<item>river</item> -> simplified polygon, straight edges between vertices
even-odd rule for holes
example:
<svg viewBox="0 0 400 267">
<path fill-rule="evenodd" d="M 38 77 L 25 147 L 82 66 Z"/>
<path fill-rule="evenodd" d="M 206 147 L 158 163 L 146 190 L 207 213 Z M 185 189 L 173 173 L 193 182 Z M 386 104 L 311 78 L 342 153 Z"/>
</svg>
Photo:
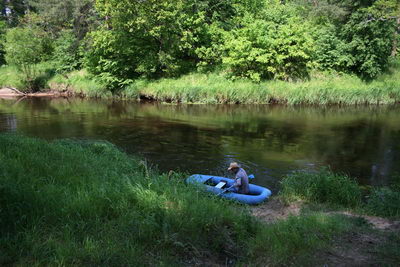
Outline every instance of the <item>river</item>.
<svg viewBox="0 0 400 267">
<path fill-rule="evenodd" d="M 184 172 L 188 174 L 197 173 L 219 175 L 227 175 L 226 169 L 231 161 L 237 161 L 250 173 L 255 175 L 254 183 L 266 186 L 276 191 L 279 187 L 279 182 L 283 176 L 298 170 L 306 170 L 313 171 L 323 166 L 329 166 L 333 171 L 347 174 L 357 179 L 363 185 L 385 185 L 390 183 L 393 176 L 400 174 L 400 106 L 326 107 L 299 107 L 272 105 L 177 105 L 154 103 L 138 103 L 129 101 L 91 100 L 75 98 L 25 98 L 23 99 L 0 99 L 0 132 L 14 132 L 30 136 L 44 138 L 49 140 L 62 138 L 99 139 L 110 141 L 128 153 L 141 155 L 152 165 L 163 171 L 175 170 Z"/>
</svg>

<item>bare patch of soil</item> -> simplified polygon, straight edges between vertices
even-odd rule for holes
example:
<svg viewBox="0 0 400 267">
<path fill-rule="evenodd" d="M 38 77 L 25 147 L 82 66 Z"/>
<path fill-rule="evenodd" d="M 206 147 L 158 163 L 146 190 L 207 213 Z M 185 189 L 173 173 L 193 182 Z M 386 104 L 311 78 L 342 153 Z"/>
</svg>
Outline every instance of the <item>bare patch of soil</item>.
<svg viewBox="0 0 400 267">
<path fill-rule="evenodd" d="M 333 214 L 341 214 L 352 217 L 359 217 L 364 219 L 373 226 L 373 228 L 381 230 L 400 230 L 400 221 L 395 221 L 388 219 L 380 217 L 364 215 L 353 214 L 353 213 L 346 211 L 340 211 L 338 212 L 330 212 Z"/>
<path fill-rule="evenodd" d="M 264 204 L 252 207 L 251 209 L 252 215 L 257 217 L 266 222 L 271 223 L 277 220 L 284 219 L 291 215 L 299 215 L 302 203 L 303 202 L 296 202 L 289 205 L 285 205 L 279 198 L 273 198 Z"/>
<path fill-rule="evenodd" d="M 72 92 L 65 90 L 64 91 L 52 90 L 40 92 L 32 93 L 24 93 L 14 88 L 8 87 L 3 87 L 5 88 L 0 88 L 0 97 L 3 98 L 7 98 L 24 97 L 22 96 L 29 97 L 68 97 L 73 95 Z"/>
<path fill-rule="evenodd" d="M 33 97 L 66 97 L 71 96 L 71 94 L 70 92 L 52 91 L 45 91 L 47 92 L 42 92 L 32 93 L 26 94 L 26 96 Z"/>
<path fill-rule="evenodd" d="M 272 198 L 267 202 L 261 205 L 251 207 L 251 211 L 253 216 L 257 217 L 264 221 L 269 223 L 274 222 L 277 220 L 284 219 L 291 215 L 295 216 L 300 214 L 300 211 L 303 204 L 302 202 L 294 202 L 289 205 L 285 205 L 279 198 Z M 329 214 L 340 214 L 352 217 L 359 217 L 364 219 L 373 226 L 373 228 L 381 230 L 400 230 L 400 221 L 395 221 L 388 219 L 380 217 L 364 215 L 355 214 L 348 211 L 336 211 L 332 212 L 326 212 Z"/>
</svg>

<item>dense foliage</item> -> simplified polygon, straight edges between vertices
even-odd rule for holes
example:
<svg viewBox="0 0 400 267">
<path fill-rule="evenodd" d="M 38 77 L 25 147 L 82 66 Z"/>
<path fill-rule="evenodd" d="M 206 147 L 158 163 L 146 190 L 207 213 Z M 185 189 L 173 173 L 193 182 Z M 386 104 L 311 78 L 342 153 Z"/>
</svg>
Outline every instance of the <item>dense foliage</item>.
<svg viewBox="0 0 400 267">
<path fill-rule="evenodd" d="M 71 31 L 66 30 L 61 33 L 59 38 L 55 42 L 54 51 L 53 55 L 54 65 L 56 72 L 61 73 L 69 72 L 79 68 L 81 65 L 81 56 L 79 46 L 79 42 L 76 37 Z"/>
<path fill-rule="evenodd" d="M 6 23 L 2 21 L 0 21 L 0 66 L 1 66 L 6 63 L 5 60 L 5 54 L 4 45 L 5 37 L 6 27 Z"/>
<path fill-rule="evenodd" d="M 23 28 L 14 28 L 7 31 L 5 38 L 5 58 L 8 63 L 17 66 L 22 71 L 25 76 L 28 87 L 34 90 L 38 89 L 35 83 L 37 76 L 37 70 L 36 65 L 42 61 L 47 59 L 51 53 L 52 48 L 46 32 L 39 28 L 33 27 L 25 27 Z"/>
<path fill-rule="evenodd" d="M 27 1 L 2 2 L 2 20 L 12 32 L 16 29 L 38 28 L 47 34 L 54 48 L 46 51 L 48 58 L 54 58 L 54 70 L 62 73 L 85 68 L 111 90 L 127 86 L 139 78 L 175 77 L 192 72 L 217 71 L 231 78 L 248 78 L 254 81 L 276 79 L 289 81 L 309 78 L 313 70 L 354 74 L 365 80 L 371 80 L 387 70 L 391 58 L 396 56 L 398 49 L 400 22 L 400 2 L 396 0 L 371 0 L 367 1 L 351 0 L 342 1 L 334 0 L 233 0 L 227 1 L 205 0 L 151 0 L 147 1 L 87 0 L 33 0 Z M 2 34 L 4 27 L 0 25 L 0 65 L 2 53 Z M 12 46 L 11 42 L 23 42 L 16 39 L 8 39 L 5 46 Z M 36 40 L 24 40 L 28 46 Z M 20 64 L 9 59 L 8 64 Z"/>
<path fill-rule="evenodd" d="M 223 58 L 223 62 L 231 73 L 237 77 L 247 77 L 257 81 L 275 78 L 287 80 L 291 78 L 302 78 L 307 77 L 313 48 L 313 42 L 310 35 L 309 29 L 311 25 L 296 15 L 296 11 L 292 8 L 288 11 L 289 7 L 276 3 L 271 3 L 271 9 L 265 9 L 255 15 L 247 12 L 241 20 L 240 24 L 226 34 L 224 45 L 225 52 Z"/>
</svg>

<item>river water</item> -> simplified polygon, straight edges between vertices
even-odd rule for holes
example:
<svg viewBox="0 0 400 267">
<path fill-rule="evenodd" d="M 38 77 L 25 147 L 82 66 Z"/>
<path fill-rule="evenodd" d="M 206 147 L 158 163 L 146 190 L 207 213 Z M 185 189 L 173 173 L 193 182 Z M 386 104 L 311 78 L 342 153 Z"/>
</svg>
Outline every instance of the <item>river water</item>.
<svg viewBox="0 0 400 267">
<path fill-rule="evenodd" d="M 135 102 L 123 101 L 68 99 L 25 98 L 23 99 L 0 99 L 0 132 L 14 132 L 50 140 L 61 138 L 98 139 L 110 141 L 128 153 L 142 155 L 151 165 L 156 166 L 162 171 L 177 170 L 190 174 L 195 173 L 218 175 L 227 175 L 226 169 L 231 161 L 237 161 L 249 172 L 256 176 L 254 183 L 266 186 L 276 191 L 279 187 L 279 181 L 285 175 L 298 170 L 308 170 L 313 171 L 323 166 L 329 166 L 333 171 L 345 173 L 357 179 L 361 184 L 376 185 L 389 184 L 393 176 L 400 172 L 400 107 L 392 106 L 346 107 L 295 107 L 268 105 L 175 105 L 151 103 L 141 104 Z"/>
</svg>

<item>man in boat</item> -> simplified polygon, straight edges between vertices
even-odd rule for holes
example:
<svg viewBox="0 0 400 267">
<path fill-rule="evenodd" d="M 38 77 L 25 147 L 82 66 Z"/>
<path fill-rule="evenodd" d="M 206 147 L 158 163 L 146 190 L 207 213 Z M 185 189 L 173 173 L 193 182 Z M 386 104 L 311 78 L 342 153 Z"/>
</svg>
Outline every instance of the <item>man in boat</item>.
<svg viewBox="0 0 400 267">
<path fill-rule="evenodd" d="M 232 188 L 233 190 L 231 191 L 236 192 L 242 194 L 248 194 L 249 192 L 249 179 L 244 169 L 240 167 L 238 163 L 234 162 L 232 162 L 227 170 L 233 172 L 235 175 L 235 181 Z"/>
</svg>

